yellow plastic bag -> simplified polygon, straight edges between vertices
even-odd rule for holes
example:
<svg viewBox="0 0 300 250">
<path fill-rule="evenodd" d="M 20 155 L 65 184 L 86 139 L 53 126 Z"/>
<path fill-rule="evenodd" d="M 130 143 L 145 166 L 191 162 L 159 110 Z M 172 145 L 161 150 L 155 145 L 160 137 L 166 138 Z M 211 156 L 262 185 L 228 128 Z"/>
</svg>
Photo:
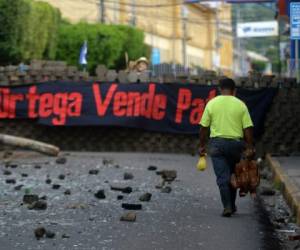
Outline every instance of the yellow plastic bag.
<svg viewBox="0 0 300 250">
<path fill-rule="evenodd" d="M 206 156 L 200 156 L 199 160 L 197 164 L 197 170 L 202 171 L 204 171 L 206 169 L 207 165 L 206 160 Z"/>
</svg>

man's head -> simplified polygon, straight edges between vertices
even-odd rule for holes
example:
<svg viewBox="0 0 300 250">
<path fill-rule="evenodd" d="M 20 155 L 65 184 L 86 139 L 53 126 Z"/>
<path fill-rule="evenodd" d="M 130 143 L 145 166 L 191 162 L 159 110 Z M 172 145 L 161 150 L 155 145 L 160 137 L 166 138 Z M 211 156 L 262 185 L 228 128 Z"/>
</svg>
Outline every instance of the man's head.
<svg viewBox="0 0 300 250">
<path fill-rule="evenodd" d="M 142 72 L 147 70 L 148 69 L 148 65 L 149 63 L 147 59 L 148 58 L 142 57 L 140 58 L 136 61 L 136 69 L 138 72 Z"/>
<path fill-rule="evenodd" d="M 222 96 L 223 95 L 235 95 L 236 85 L 235 87 L 235 82 L 230 78 L 223 78 L 225 79 L 221 79 L 219 83 L 220 88 Z"/>
</svg>

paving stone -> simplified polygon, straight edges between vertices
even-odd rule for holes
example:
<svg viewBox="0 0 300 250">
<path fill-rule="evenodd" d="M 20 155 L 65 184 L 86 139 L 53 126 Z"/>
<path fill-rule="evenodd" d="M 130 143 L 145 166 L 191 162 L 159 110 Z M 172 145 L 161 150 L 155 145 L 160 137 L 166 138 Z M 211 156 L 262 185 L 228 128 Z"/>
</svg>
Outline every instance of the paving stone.
<svg viewBox="0 0 300 250">
<path fill-rule="evenodd" d="M 39 200 L 47 200 L 47 196 L 45 195 L 40 197 L 39 196 Z"/>
<path fill-rule="evenodd" d="M 38 240 L 43 237 L 44 237 L 44 236 L 46 232 L 45 228 L 43 227 L 39 227 L 35 229 L 34 232 L 36 239 L 38 239 Z"/>
<path fill-rule="evenodd" d="M 58 179 L 63 180 L 65 179 L 65 175 L 64 174 L 60 174 L 58 177 Z"/>
<path fill-rule="evenodd" d="M 46 181 L 46 184 L 51 184 L 52 182 L 52 180 L 50 179 L 46 179 L 45 183 Z"/>
<path fill-rule="evenodd" d="M 66 195 L 71 195 L 71 191 L 72 190 L 68 189 L 63 193 Z"/>
<path fill-rule="evenodd" d="M 28 205 L 28 209 L 39 210 L 46 210 L 47 208 L 47 202 L 42 200 L 38 200 L 38 201 L 32 203 Z"/>
<path fill-rule="evenodd" d="M 3 173 L 3 175 L 11 175 L 12 173 L 12 172 L 8 170 L 4 170 Z"/>
<path fill-rule="evenodd" d="M 164 187 L 161 189 L 162 194 L 163 193 L 170 193 L 172 190 L 172 188 L 168 186 Z"/>
<path fill-rule="evenodd" d="M 62 186 L 58 184 L 57 184 L 53 184 L 52 187 L 52 189 L 58 189 Z"/>
<path fill-rule="evenodd" d="M 19 166 L 17 164 L 13 164 L 9 163 L 4 166 L 7 168 L 16 168 Z"/>
<path fill-rule="evenodd" d="M 150 171 L 156 171 L 157 169 L 157 167 L 155 166 L 149 166 L 148 169 Z"/>
<path fill-rule="evenodd" d="M 104 191 L 105 190 L 99 190 L 98 192 L 94 194 L 95 197 L 99 199 L 105 199 L 106 197 Z"/>
<path fill-rule="evenodd" d="M 109 159 L 103 159 L 102 162 L 104 166 L 108 165 L 113 164 L 113 160 Z"/>
<path fill-rule="evenodd" d="M 260 195 L 267 196 L 272 196 L 276 194 L 275 190 L 270 187 L 260 187 L 259 191 Z"/>
<path fill-rule="evenodd" d="M 89 171 L 89 174 L 92 175 L 97 175 L 99 172 L 99 170 L 95 169 L 93 169 Z"/>
<path fill-rule="evenodd" d="M 123 200 L 124 196 L 122 195 L 118 195 L 117 198 L 117 200 Z"/>
<path fill-rule="evenodd" d="M 9 184 L 16 184 L 16 180 L 14 179 L 6 179 L 6 183 Z"/>
<path fill-rule="evenodd" d="M 165 181 L 170 182 L 174 181 L 177 177 L 177 171 L 173 170 L 161 170 L 163 171 L 158 171 L 157 174 L 160 175 L 161 175 L 161 176 Z"/>
<path fill-rule="evenodd" d="M 124 175 L 124 180 L 130 180 L 134 178 L 133 174 L 128 172 L 125 172 Z"/>
<path fill-rule="evenodd" d="M 269 179 L 270 174 L 269 171 L 265 170 L 264 170 L 260 172 L 260 177 L 263 179 Z"/>
<path fill-rule="evenodd" d="M 126 203 L 122 203 L 122 208 L 129 210 L 141 210 L 142 208 L 142 204 L 138 204 Z"/>
<path fill-rule="evenodd" d="M 68 160 L 64 157 L 60 157 L 56 159 L 56 163 L 59 164 L 65 164 L 67 161 Z"/>
<path fill-rule="evenodd" d="M 131 212 L 127 213 L 121 216 L 120 221 L 135 222 L 136 220 L 136 214 L 134 212 Z"/>
<path fill-rule="evenodd" d="M 123 193 L 131 193 L 133 191 L 131 187 L 125 187 L 111 186 L 111 190 L 116 191 L 121 191 Z"/>
<path fill-rule="evenodd" d="M 45 235 L 46 237 L 51 239 L 55 237 L 55 233 L 51 231 L 47 230 L 46 231 Z"/>
<path fill-rule="evenodd" d="M 146 193 L 142 195 L 141 195 L 139 199 L 140 201 L 145 202 L 149 202 L 151 200 L 152 194 L 150 193 Z"/>
<path fill-rule="evenodd" d="M 66 234 L 64 234 L 63 233 L 62 238 L 70 238 L 70 236 Z"/>
<path fill-rule="evenodd" d="M 4 151 L 3 153 L 3 157 L 4 159 L 8 158 L 13 155 L 13 152 L 11 151 Z"/>
<path fill-rule="evenodd" d="M 25 194 L 23 197 L 23 202 L 26 204 L 31 204 L 38 201 L 39 199 L 38 195 L 32 194 Z"/>
<path fill-rule="evenodd" d="M 24 185 L 18 185 L 13 188 L 17 191 L 21 190 Z"/>
</svg>

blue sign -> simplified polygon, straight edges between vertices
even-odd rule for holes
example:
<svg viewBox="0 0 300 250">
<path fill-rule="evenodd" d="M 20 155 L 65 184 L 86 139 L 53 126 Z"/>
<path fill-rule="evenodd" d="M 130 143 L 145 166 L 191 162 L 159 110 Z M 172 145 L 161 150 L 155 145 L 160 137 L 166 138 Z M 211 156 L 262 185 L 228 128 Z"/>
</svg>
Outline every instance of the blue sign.
<svg viewBox="0 0 300 250">
<path fill-rule="evenodd" d="M 300 40 L 300 2 L 291 2 L 290 5 L 290 35 L 292 40 Z"/>
<path fill-rule="evenodd" d="M 152 50 L 151 59 L 152 65 L 155 65 L 160 64 L 160 50 L 157 48 L 153 48 Z"/>
</svg>

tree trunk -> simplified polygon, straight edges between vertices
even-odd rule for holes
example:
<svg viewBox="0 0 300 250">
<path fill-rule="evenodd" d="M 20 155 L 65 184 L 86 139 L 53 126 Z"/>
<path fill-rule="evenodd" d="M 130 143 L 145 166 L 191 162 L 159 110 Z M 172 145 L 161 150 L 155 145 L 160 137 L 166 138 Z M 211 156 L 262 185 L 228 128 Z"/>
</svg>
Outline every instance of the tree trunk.
<svg viewBox="0 0 300 250">
<path fill-rule="evenodd" d="M 12 136 L 4 134 L 0 134 L 0 143 L 2 143 L 6 145 L 14 146 L 28 149 L 42 153 L 52 156 L 57 156 L 60 150 L 58 147 L 48 144 L 33 140 L 20 137 Z"/>
</svg>

